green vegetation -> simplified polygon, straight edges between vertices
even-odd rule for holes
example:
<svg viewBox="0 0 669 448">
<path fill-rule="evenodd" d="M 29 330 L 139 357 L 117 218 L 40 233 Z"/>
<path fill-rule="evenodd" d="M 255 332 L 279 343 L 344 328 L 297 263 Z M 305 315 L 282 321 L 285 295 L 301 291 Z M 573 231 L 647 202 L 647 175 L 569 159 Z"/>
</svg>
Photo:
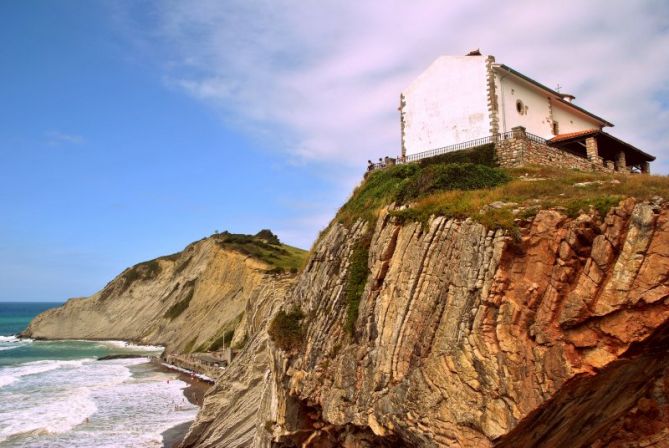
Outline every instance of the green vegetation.
<svg viewBox="0 0 669 448">
<path fill-rule="evenodd" d="M 587 212 L 591 209 L 603 216 L 622 199 L 626 197 L 634 197 L 641 201 L 657 196 L 669 198 L 669 178 L 658 176 L 634 175 L 614 175 L 544 167 L 526 167 L 503 170 L 513 180 L 492 188 L 465 191 L 461 190 L 441 191 L 421 197 L 411 203 L 409 208 L 392 212 L 399 220 L 427 222 L 431 215 L 474 219 L 492 229 L 506 229 L 515 232 L 515 219 L 529 219 L 541 209 L 555 208 L 561 210 L 570 217 L 575 217 L 582 212 Z M 491 208 L 486 206 L 501 201 L 512 205 L 500 208 Z M 518 214 L 513 214 L 514 208 Z"/>
<path fill-rule="evenodd" d="M 494 144 L 488 144 L 469 149 L 450 152 L 437 156 L 423 159 L 418 162 L 420 166 L 426 166 L 435 164 L 469 163 L 493 167 L 497 166 Z"/>
<path fill-rule="evenodd" d="M 450 190 L 473 190 L 493 187 L 507 182 L 511 179 L 506 173 L 497 168 L 493 168 L 483 165 L 454 163 L 456 164 L 431 164 L 424 167 L 408 178 L 396 195 L 397 204 L 405 204 L 416 199 L 439 191 Z"/>
<path fill-rule="evenodd" d="M 352 198 L 339 210 L 338 220 L 348 226 L 358 219 L 364 219 L 370 222 L 376 217 L 380 209 L 392 203 L 404 204 L 440 191 L 458 190 L 469 190 L 493 187 L 507 182 L 511 179 L 503 170 L 484 165 L 466 164 L 454 163 L 456 164 L 409 164 L 390 167 L 370 173 L 365 180 L 354 192 Z"/>
<path fill-rule="evenodd" d="M 123 283 L 116 294 L 120 295 L 127 291 L 133 283 L 139 280 L 149 280 L 158 276 L 162 270 L 158 258 L 137 264 L 132 267 L 125 270 L 121 275 L 121 280 Z M 100 299 L 104 300 L 110 296 L 114 289 L 111 281 L 102 291 Z"/>
<path fill-rule="evenodd" d="M 233 234 L 226 231 L 212 236 L 221 247 L 252 257 L 269 265 L 268 272 L 273 274 L 288 273 L 297 273 L 305 263 L 308 252 L 298 248 L 283 244 L 279 240 L 270 230 L 264 229 L 255 235 Z"/>
<path fill-rule="evenodd" d="M 402 221 L 415 221 L 426 223 L 431 215 L 459 218 L 471 218 L 491 229 L 506 229 L 519 236 L 517 225 L 519 220 L 532 218 L 540 209 L 557 208 L 572 218 L 582 212 L 595 211 L 603 216 L 622 199 L 631 196 L 643 201 L 657 195 L 669 199 L 669 178 L 660 176 L 631 175 L 598 173 L 548 167 L 527 167 L 511 169 L 495 167 L 494 145 L 484 145 L 473 149 L 449 153 L 408 164 L 392 166 L 369 173 L 337 215 L 337 222 L 349 226 L 360 219 L 373 223 L 381 209 L 393 204 L 401 206 L 389 213 Z M 353 305 L 351 313 L 355 315 Z"/>
<path fill-rule="evenodd" d="M 183 313 L 189 306 L 191 300 L 194 294 L 194 288 L 191 287 L 185 297 L 181 300 L 170 307 L 165 313 L 163 317 L 173 320 Z"/>
<path fill-rule="evenodd" d="M 618 205 L 623 198 L 621 195 L 606 195 L 583 198 L 576 198 L 571 200 L 566 203 L 566 213 L 570 218 L 575 218 L 582 212 L 586 212 L 591 208 L 596 209 L 601 217 L 606 216 L 610 209 Z"/>
<path fill-rule="evenodd" d="M 285 351 L 290 351 L 298 348 L 302 345 L 306 331 L 302 322 L 305 316 L 299 308 L 296 307 L 289 311 L 280 310 L 276 315 L 270 324 L 268 331 L 271 340 L 280 348 Z"/>
<path fill-rule="evenodd" d="M 346 331 L 353 336 L 355 331 L 355 325 L 358 317 L 360 300 L 362 296 L 369 274 L 368 260 L 369 256 L 369 250 L 371 239 L 371 231 L 358 241 L 354 245 L 350 259 L 349 269 L 346 287 L 347 311 L 345 326 Z"/>
</svg>

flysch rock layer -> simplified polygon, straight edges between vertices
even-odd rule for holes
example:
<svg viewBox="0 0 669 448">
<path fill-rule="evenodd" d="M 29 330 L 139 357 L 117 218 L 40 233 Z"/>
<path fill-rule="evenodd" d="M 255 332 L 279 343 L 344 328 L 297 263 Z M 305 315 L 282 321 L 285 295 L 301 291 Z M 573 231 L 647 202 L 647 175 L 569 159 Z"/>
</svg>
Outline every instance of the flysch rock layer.
<svg viewBox="0 0 669 448">
<path fill-rule="evenodd" d="M 557 211 L 545 210 L 523 226 L 517 239 L 502 230 L 490 231 L 474 221 L 434 218 L 425 223 L 402 223 L 385 213 L 373 225 L 359 222 L 349 228 L 334 222 L 317 243 L 305 268 L 296 280 L 267 276 L 252 259 L 211 246 L 192 245 L 175 259 L 160 259 L 160 274 L 124 287 L 120 276 L 88 301 L 76 300 L 35 320 L 28 332 L 35 336 L 120 338 L 167 345 L 174 351 L 183 350 L 195 333 L 204 342 L 236 318 L 235 342 L 243 347 L 207 395 L 203 407 L 184 442 L 183 447 L 590 447 L 666 447 L 669 428 L 669 207 L 660 203 L 638 203 L 628 198 L 601 220 L 590 214 L 571 219 Z M 346 289 L 353 249 L 363 239 L 371 239 L 368 262 L 369 271 L 353 335 L 346 330 L 347 302 Z M 302 346 L 284 352 L 270 341 L 266 330 L 278 309 L 302 308 L 306 334 Z M 179 299 L 171 294 L 197 277 L 191 306 L 173 322 L 161 316 Z"/>
<path fill-rule="evenodd" d="M 291 281 L 265 274 L 269 266 L 257 260 L 220 246 L 214 238 L 207 238 L 191 244 L 179 253 L 137 265 L 126 270 L 92 297 L 68 300 L 64 306 L 46 311 L 31 322 L 24 335 L 37 338 L 54 339 L 121 339 L 146 344 L 164 345 L 168 354 L 194 350 L 203 344 L 208 344 L 228 330 L 235 330 L 233 343 L 246 339 L 248 305 L 265 301 L 275 296 L 282 297 Z M 175 317 L 169 313 L 171 307 L 189 298 L 188 306 Z"/>
<path fill-rule="evenodd" d="M 287 305 L 298 304 L 309 318 L 304 347 L 287 354 L 274 347 L 271 376 L 275 382 L 265 400 L 276 404 L 257 426 L 271 433 L 274 446 L 566 447 L 605 446 L 615 442 L 609 431 L 620 427 L 629 432 L 624 446 L 667 446 L 667 442 L 645 445 L 629 420 L 641 414 L 647 421 L 645 440 L 661 440 L 667 429 L 667 347 L 669 312 L 669 210 L 664 206 L 627 199 L 601 220 L 587 214 L 571 220 L 557 211 L 541 211 L 515 240 L 501 231 L 490 231 L 474 221 L 434 218 L 425 226 L 419 223 L 402 224 L 385 214 L 372 230 L 360 223 L 350 229 L 334 223 L 316 248 Z M 353 337 L 345 332 L 347 268 L 353 245 L 371 231 L 369 274 Z"/>
</svg>

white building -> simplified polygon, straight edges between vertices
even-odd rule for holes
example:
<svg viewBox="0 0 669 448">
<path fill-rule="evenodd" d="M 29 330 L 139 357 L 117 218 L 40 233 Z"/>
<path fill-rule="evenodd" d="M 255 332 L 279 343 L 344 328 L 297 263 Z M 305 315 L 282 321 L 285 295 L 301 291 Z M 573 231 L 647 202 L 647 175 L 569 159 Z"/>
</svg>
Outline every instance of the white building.
<svg viewBox="0 0 669 448">
<path fill-rule="evenodd" d="M 441 56 L 428 67 L 401 95 L 402 155 L 409 155 L 510 131 L 517 126 L 524 126 L 527 132 L 548 140 L 557 135 L 614 126 L 609 122 L 573 104 L 574 96 L 554 91 L 505 65 L 496 63 L 493 56 L 480 55 L 478 51 L 466 56 Z"/>
</svg>

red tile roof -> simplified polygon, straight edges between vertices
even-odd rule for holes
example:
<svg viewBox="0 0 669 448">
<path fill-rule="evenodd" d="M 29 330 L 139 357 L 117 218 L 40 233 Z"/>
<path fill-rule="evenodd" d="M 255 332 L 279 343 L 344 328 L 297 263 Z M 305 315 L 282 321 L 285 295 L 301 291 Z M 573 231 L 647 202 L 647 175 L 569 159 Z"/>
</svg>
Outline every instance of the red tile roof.
<svg viewBox="0 0 669 448">
<path fill-rule="evenodd" d="M 559 134 L 547 141 L 550 143 L 554 143 L 569 140 L 576 138 L 583 137 L 588 137 L 599 133 L 602 131 L 599 129 L 588 129 L 571 133 Z"/>
</svg>

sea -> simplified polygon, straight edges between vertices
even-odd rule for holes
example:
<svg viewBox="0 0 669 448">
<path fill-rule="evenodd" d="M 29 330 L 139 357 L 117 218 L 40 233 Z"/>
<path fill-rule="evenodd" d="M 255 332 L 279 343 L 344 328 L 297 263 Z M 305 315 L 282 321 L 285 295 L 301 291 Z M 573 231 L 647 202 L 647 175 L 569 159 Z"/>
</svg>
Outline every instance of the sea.
<svg viewBox="0 0 669 448">
<path fill-rule="evenodd" d="M 149 357 L 161 354 L 162 347 L 133 345 L 122 341 L 87 341 L 83 340 L 45 341 L 18 338 L 17 336 L 37 314 L 60 303 L 14 303 L 0 302 L 0 447 L 88 447 L 92 448 L 163 447 L 163 432 L 193 420 L 199 408 L 185 400 L 183 391 L 189 384 L 177 379 L 176 373 L 165 371 L 149 361 Z M 142 355 L 138 358 L 103 360 L 97 358 L 115 354 Z"/>
</svg>

